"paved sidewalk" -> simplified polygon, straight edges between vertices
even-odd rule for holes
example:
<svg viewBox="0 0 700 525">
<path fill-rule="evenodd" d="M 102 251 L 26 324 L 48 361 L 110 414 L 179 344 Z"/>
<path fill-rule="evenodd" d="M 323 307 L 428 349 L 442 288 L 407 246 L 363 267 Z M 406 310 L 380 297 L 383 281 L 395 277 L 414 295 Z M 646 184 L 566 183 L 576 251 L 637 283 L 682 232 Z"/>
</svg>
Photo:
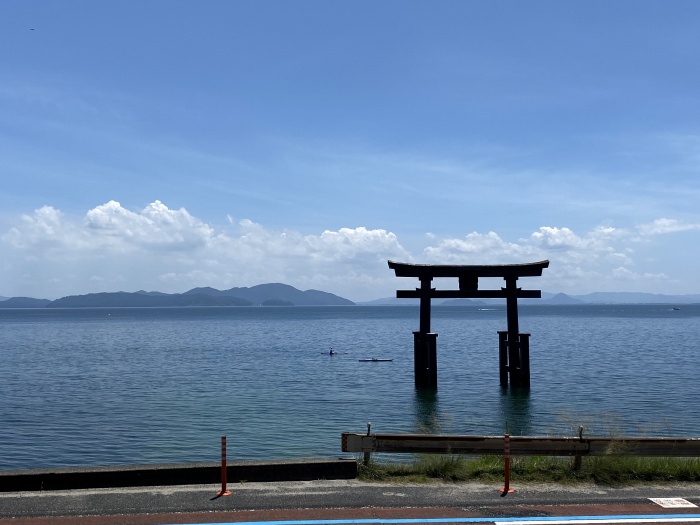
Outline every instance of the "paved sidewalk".
<svg viewBox="0 0 700 525">
<path fill-rule="evenodd" d="M 552 484 L 512 484 L 516 491 L 502 498 L 498 485 L 474 483 L 400 484 L 368 483 L 352 480 L 264 483 L 243 483 L 229 485 L 231 496 L 215 497 L 221 486 L 211 485 L 0 493 L 0 525 L 26 525 L 159 524 L 252 522 L 290 520 L 324 520 L 393 519 L 484 518 L 499 519 L 516 517 L 577 515 L 581 516 L 602 515 L 700 515 L 699 507 L 664 509 L 648 498 L 682 498 L 696 505 L 700 504 L 700 484 L 642 486 L 630 488 L 609 488 L 590 485 L 564 486 Z"/>
</svg>

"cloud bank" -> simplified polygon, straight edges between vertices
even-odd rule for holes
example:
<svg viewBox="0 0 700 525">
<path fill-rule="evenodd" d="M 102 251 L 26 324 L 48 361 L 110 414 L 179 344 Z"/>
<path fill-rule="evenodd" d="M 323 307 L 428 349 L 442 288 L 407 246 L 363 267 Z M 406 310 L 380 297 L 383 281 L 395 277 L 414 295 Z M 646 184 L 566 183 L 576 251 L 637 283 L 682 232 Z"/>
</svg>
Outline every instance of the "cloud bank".
<svg viewBox="0 0 700 525">
<path fill-rule="evenodd" d="M 424 235 L 425 246 L 412 252 L 403 246 L 395 232 L 358 226 L 307 234 L 292 230 L 275 231 L 248 219 L 223 218 L 223 226 L 210 225 L 183 209 L 174 210 L 157 200 L 139 211 L 129 210 L 113 200 L 89 210 L 81 217 L 69 217 L 50 205 L 19 217 L 0 234 L 1 259 L 0 295 L 54 298 L 66 295 L 105 291 L 155 290 L 180 293 L 196 286 L 210 286 L 221 289 L 279 281 L 304 289 L 321 289 L 358 301 L 394 295 L 396 289 L 418 286 L 412 281 L 395 278 L 387 266 L 387 260 L 437 264 L 487 264 L 520 263 L 548 259 L 552 262 L 542 278 L 520 284 L 525 287 L 572 293 L 599 291 L 650 291 L 660 293 L 690 293 L 698 291 L 682 289 L 684 275 L 670 276 L 653 268 L 644 258 L 644 246 L 665 235 L 698 232 L 700 225 L 664 218 L 626 228 L 603 226 L 579 234 L 564 226 L 543 226 L 526 238 L 507 240 L 496 232 L 469 232 L 460 237 L 441 237 L 434 233 Z M 494 279 L 493 288 L 502 285 Z"/>
</svg>

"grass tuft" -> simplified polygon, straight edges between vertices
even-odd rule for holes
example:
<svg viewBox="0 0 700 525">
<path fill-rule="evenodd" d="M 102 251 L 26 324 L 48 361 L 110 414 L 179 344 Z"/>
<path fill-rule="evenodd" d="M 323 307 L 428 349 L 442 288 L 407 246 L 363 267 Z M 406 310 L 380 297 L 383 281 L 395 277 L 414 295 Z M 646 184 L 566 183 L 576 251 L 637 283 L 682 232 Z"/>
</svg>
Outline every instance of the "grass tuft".
<svg viewBox="0 0 700 525">
<path fill-rule="evenodd" d="M 614 486 L 642 482 L 700 482 L 700 458 L 659 458 L 611 456 L 583 457 L 579 468 L 574 468 L 573 459 L 547 456 L 524 456 L 511 458 L 511 479 L 516 481 L 572 483 L 579 482 L 591 482 L 602 485 Z M 415 456 L 412 462 L 398 463 L 372 461 L 367 465 L 359 464 L 359 478 L 366 481 L 427 482 L 439 480 L 449 482 L 472 481 L 502 481 L 504 474 L 504 462 L 501 456 L 472 456 L 428 454 Z"/>
</svg>

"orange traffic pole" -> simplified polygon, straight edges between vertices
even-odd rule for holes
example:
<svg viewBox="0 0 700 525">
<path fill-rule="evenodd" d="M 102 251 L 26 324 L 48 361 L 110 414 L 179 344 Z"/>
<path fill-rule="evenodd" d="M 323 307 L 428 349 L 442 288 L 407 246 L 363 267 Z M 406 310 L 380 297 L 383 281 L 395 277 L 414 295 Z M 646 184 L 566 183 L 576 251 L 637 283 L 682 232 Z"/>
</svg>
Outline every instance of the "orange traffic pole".
<svg viewBox="0 0 700 525">
<path fill-rule="evenodd" d="M 231 495 L 231 492 L 227 490 L 227 477 L 226 454 L 226 436 L 221 436 L 221 478 L 222 486 L 221 491 L 217 493 L 217 496 L 227 496 Z"/>
<path fill-rule="evenodd" d="M 505 482 L 504 486 L 501 490 L 501 496 L 505 496 L 509 493 L 513 493 L 515 491 L 509 488 L 510 480 L 510 435 L 507 433 L 505 433 L 504 440 L 504 458 Z"/>
</svg>

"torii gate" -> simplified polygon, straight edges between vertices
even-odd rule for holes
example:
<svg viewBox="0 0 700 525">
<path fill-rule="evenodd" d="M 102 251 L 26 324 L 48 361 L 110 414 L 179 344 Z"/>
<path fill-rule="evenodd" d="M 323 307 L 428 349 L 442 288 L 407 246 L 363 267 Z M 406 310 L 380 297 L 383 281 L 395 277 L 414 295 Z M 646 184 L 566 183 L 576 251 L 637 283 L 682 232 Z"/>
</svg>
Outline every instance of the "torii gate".
<svg viewBox="0 0 700 525">
<path fill-rule="evenodd" d="M 501 386 L 507 387 L 509 375 L 511 387 L 530 387 L 529 350 L 529 333 L 519 333 L 517 302 L 517 298 L 541 298 L 541 290 L 523 290 L 515 285 L 518 277 L 541 276 L 543 269 L 549 267 L 549 260 L 531 263 L 503 265 L 439 265 L 413 264 L 388 261 L 389 268 L 394 270 L 397 277 L 418 277 L 421 287 L 414 290 L 397 290 L 396 298 L 420 298 L 420 327 L 418 332 L 414 332 L 414 369 L 415 383 L 417 387 L 437 388 L 437 372 L 436 343 L 437 333 L 430 332 L 431 308 L 431 298 L 506 298 L 508 331 L 499 331 L 499 366 Z M 478 277 L 502 277 L 507 285 L 499 290 L 478 290 Z M 437 290 L 431 287 L 432 279 L 445 277 L 459 278 L 459 290 Z"/>
</svg>

